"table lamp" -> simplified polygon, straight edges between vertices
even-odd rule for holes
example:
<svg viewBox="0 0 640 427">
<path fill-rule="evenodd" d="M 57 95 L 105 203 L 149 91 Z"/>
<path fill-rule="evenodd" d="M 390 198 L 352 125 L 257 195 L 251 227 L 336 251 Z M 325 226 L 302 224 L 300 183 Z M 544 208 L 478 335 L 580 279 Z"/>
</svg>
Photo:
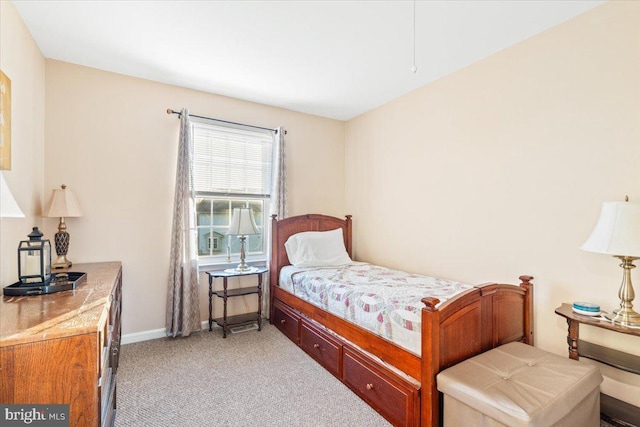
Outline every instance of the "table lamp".
<svg viewBox="0 0 640 427">
<path fill-rule="evenodd" d="M 52 265 L 53 269 L 71 267 L 72 263 L 66 257 L 68 250 L 70 238 L 65 221 L 65 217 L 78 217 L 83 216 L 74 192 L 70 190 L 63 184 L 60 189 L 54 189 L 48 206 L 44 213 L 44 217 L 60 217 L 58 231 L 54 237 L 55 246 L 57 257 L 56 261 Z"/>
<path fill-rule="evenodd" d="M 21 210 L 11 192 L 6 182 L 2 173 L 0 173 L 0 217 L 5 218 L 21 218 L 25 217 L 24 213 Z"/>
<path fill-rule="evenodd" d="M 230 226 L 226 234 L 229 235 L 238 235 L 241 243 L 240 257 L 241 261 L 240 263 L 235 269 L 235 271 L 242 272 L 247 272 L 253 269 L 245 264 L 245 248 L 246 236 L 260 234 L 254 220 L 251 209 L 247 208 L 234 208 Z"/>
<path fill-rule="evenodd" d="M 626 197 L 625 202 L 607 202 L 603 203 L 599 220 L 587 241 L 581 246 L 581 250 L 612 255 L 622 261 L 620 265 L 623 269 L 622 283 L 619 289 L 618 296 L 620 300 L 620 307 L 607 317 L 615 323 L 625 326 L 640 326 L 640 314 L 634 311 L 632 303 L 635 296 L 631 280 L 631 269 L 635 268 L 633 261 L 640 259 L 640 203 L 630 203 Z"/>
</svg>

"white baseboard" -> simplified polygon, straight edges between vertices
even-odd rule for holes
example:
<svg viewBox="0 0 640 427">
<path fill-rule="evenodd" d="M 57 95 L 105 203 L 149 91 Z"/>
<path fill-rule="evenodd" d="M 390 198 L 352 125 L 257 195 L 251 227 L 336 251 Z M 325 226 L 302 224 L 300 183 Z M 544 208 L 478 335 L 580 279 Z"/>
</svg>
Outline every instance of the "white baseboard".
<svg viewBox="0 0 640 427">
<path fill-rule="evenodd" d="M 121 340 L 122 345 L 145 341 L 155 339 L 163 338 L 167 337 L 165 328 L 158 329 L 145 331 L 122 335 Z M 201 326 L 202 330 L 208 330 L 208 320 L 206 320 L 201 322 Z M 218 325 L 214 324 L 214 328 Z"/>
</svg>

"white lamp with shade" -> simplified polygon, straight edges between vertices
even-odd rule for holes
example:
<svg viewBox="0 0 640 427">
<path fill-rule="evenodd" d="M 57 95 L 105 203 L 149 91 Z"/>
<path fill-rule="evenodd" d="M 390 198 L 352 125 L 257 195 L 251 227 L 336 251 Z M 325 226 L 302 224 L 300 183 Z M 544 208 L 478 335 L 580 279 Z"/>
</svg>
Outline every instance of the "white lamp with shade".
<svg viewBox="0 0 640 427">
<path fill-rule="evenodd" d="M 245 251 L 246 235 L 256 235 L 260 233 L 255 222 L 250 208 L 234 208 L 231 221 L 230 226 L 226 234 L 231 236 L 234 235 L 239 236 L 241 243 L 241 249 L 240 253 L 241 263 L 232 271 L 241 272 L 252 272 L 254 269 L 246 265 L 245 261 L 246 253 Z"/>
<path fill-rule="evenodd" d="M 66 258 L 68 250 L 70 238 L 64 218 L 73 217 L 80 217 L 82 214 L 78 201 L 74 192 L 70 190 L 63 184 L 60 189 L 54 189 L 48 206 L 45 210 L 43 217 L 59 217 L 60 219 L 58 230 L 54 238 L 57 257 L 56 261 L 52 265 L 53 268 L 69 268 L 73 263 Z"/>
<path fill-rule="evenodd" d="M 635 296 L 631 280 L 631 269 L 635 268 L 633 261 L 640 259 L 640 203 L 634 203 L 628 202 L 628 196 L 625 202 L 607 202 L 603 203 L 599 220 L 587 241 L 581 246 L 581 250 L 611 255 L 621 260 L 620 266 L 623 270 L 623 278 L 618 294 L 620 301 L 620 307 L 612 312 L 609 318 L 615 323 L 625 326 L 640 326 L 640 314 L 634 311 L 632 302 Z"/>
<path fill-rule="evenodd" d="M 26 216 L 24 214 L 21 210 L 11 192 L 6 182 L 2 173 L 0 171 L 0 217 L 5 218 L 22 218 Z"/>
</svg>

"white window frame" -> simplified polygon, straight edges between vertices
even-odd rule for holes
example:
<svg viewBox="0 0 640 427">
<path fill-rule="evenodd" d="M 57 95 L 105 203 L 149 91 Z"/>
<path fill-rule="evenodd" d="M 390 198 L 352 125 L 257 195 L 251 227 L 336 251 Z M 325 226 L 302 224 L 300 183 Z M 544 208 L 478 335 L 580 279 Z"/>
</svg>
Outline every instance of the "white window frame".
<svg viewBox="0 0 640 427">
<path fill-rule="evenodd" d="M 256 221 L 258 229 L 262 231 L 262 251 L 251 251 L 247 244 L 246 257 L 247 264 L 264 264 L 267 258 L 270 239 L 268 223 L 269 217 L 270 194 L 244 194 L 216 192 L 212 191 L 194 191 L 195 202 L 200 199 L 217 200 L 226 200 L 231 204 L 244 201 L 243 207 L 247 207 L 251 201 L 262 201 L 262 220 Z M 227 248 L 228 239 L 224 239 L 218 243 L 222 251 L 216 255 L 199 255 L 198 258 L 201 269 L 206 269 L 212 266 L 221 267 L 234 266 L 239 263 L 239 246 L 234 243 L 230 258 Z M 223 231 L 224 225 L 215 225 L 212 218 L 209 225 L 197 225 L 196 219 L 196 238 L 199 245 L 200 239 L 200 230 L 205 229 L 218 232 L 224 235 L 227 231 Z M 204 120 L 192 119 L 192 134 L 195 138 L 200 126 L 206 126 L 210 123 Z M 222 124 L 215 121 L 214 125 L 231 129 L 238 128 L 245 131 L 251 130 L 243 126 Z M 230 208 L 227 224 L 229 224 L 232 211 Z M 273 147 L 272 145 L 271 162 L 273 161 Z M 268 189 L 272 188 L 269 182 Z M 194 167 L 194 174 L 197 172 Z"/>
<path fill-rule="evenodd" d="M 269 240 L 270 239 L 269 228 L 265 226 L 268 218 L 269 199 L 264 197 L 260 198 L 256 197 L 231 197 L 200 195 L 195 195 L 196 201 L 201 199 L 215 201 L 226 201 L 232 204 L 238 204 L 238 202 L 244 202 L 240 206 L 245 207 L 249 207 L 250 202 L 257 201 L 263 203 L 261 220 L 256 222 L 259 230 L 261 230 L 263 237 L 262 251 L 252 251 L 249 242 L 246 247 L 246 262 L 251 264 L 251 262 L 262 263 L 266 260 Z M 239 263 L 239 242 L 232 242 L 233 251 L 227 252 L 229 240 L 219 241 L 220 252 L 216 255 L 199 255 L 199 265 L 204 266 L 221 265 L 225 264 L 236 265 Z M 205 225 L 196 225 L 196 230 L 197 240 L 199 243 L 200 230 L 216 231 L 224 235 L 225 224 L 219 225 L 207 224 Z M 230 224 L 232 209 L 230 208 L 228 212 L 226 227 Z M 247 236 L 249 240 L 253 236 Z M 210 241 L 215 238 L 209 237 Z M 236 239 L 234 236 L 229 238 Z M 230 261 L 228 255 L 228 254 L 230 254 Z"/>
</svg>

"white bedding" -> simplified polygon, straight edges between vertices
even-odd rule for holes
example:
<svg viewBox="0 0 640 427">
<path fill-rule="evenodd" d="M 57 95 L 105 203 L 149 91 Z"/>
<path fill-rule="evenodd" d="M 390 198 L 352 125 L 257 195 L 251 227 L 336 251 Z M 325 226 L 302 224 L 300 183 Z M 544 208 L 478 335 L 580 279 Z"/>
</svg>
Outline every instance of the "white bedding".
<svg viewBox="0 0 640 427">
<path fill-rule="evenodd" d="M 280 287 L 304 300 L 377 334 L 418 355 L 421 353 L 421 310 L 424 306 L 420 299 L 428 296 L 435 297 L 443 302 L 473 286 L 454 281 L 413 274 L 365 263 L 354 263 L 349 265 L 334 267 L 303 268 L 291 266 L 282 267 L 280 275 Z"/>
</svg>

